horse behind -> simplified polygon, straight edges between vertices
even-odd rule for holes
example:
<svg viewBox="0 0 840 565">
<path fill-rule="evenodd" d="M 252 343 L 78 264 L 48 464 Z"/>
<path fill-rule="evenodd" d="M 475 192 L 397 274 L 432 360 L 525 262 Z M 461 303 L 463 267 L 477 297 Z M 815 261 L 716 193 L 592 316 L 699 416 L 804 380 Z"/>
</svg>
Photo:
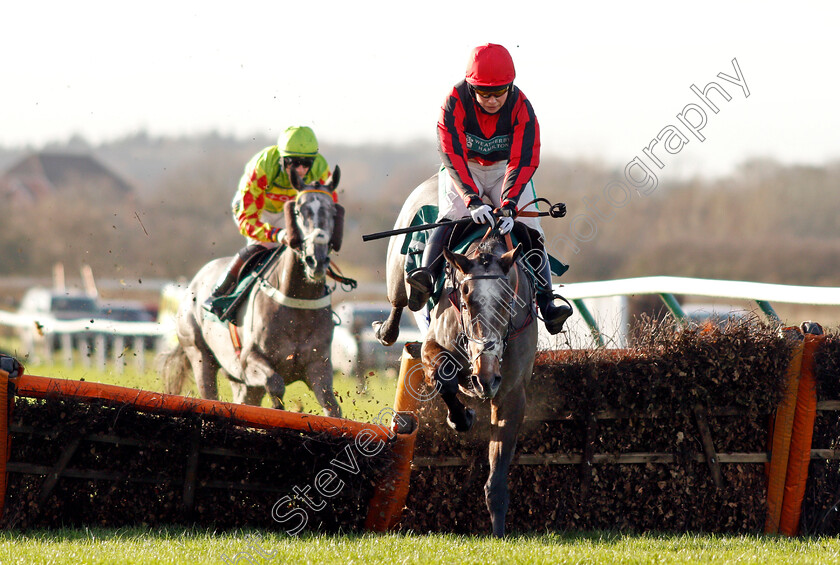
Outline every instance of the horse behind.
<svg viewBox="0 0 840 565">
<path fill-rule="evenodd" d="M 285 246 L 258 276 L 243 307 L 239 309 L 235 322 L 236 341 L 230 326 L 206 312 L 202 305 L 231 258 L 216 259 L 203 266 L 192 280 L 177 313 L 176 328 L 179 345 L 164 355 L 162 370 L 165 392 L 178 395 L 190 371 L 194 376 L 200 396 L 209 399 L 218 399 L 217 374 L 220 368 L 230 381 L 235 402 L 259 405 L 267 391 L 274 407 L 281 408 L 286 385 L 299 380 L 305 381 L 316 397 L 326 415 L 340 417 L 341 411 L 333 391 L 333 370 L 330 355 L 333 325 L 330 293 L 325 283 L 330 261 L 330 251 L 340 249 L 343 224 L 343 209 L 332 199 L 341 173 L 337 166 L 328 185 L 305 185 L 293 174 L 292 182 L 298 191 L 297 198 L 285 205 L 286 233 Z"/>
</svg>

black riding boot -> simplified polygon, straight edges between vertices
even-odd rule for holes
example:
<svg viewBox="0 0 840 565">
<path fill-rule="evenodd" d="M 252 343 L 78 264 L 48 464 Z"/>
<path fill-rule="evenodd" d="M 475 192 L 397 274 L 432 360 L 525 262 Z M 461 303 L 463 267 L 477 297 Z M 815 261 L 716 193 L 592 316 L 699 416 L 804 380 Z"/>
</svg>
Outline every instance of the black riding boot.
<svg viewBox="0 0 840 565">
<path fill-rule="evenodd" d="M 233 290 L 241 270 L 249 258 L 258 252 L 262 250 L 263 246 L 256 244 L 250 244 L 243 248 L 236 254 L 228 265 L 225 271 L 217 282 L 214 289 L 203 305 L 205 309 L 220 317 L 223 313 L 220 308 L 214 307 L 213 302 L 216 298 L 227 295 Z"/>
<path fill-rule="evenodd" d="M 442 263 L 442 252 L 444 245 L 452 230 L 453 225 L 443 224 L 433 230 L 426 243 L 421 262 L 421 266 L 409 272 L 406 276 L 406 280 L 410 287 L 410 291 L 408 299 L 408 306 L 411 311 L 420 311 L 429 300 L 434 290 L 435 282 L 439 276 Z"/>
<path fill-rule="evenodd" d="M 536 301 L 547 330 L 550 334 L 554 335 L 562 331 L 564 323 L 571 315 L 573 311 L 571 305 L 561 296 L 554 294 L 551 282 L 551 271 L 548 256 L 542 242 L 536 238 L 533 242 L 533 250 L 542 254 L 528 259 L 533 259 L 532 263 L 537 269 L 537 278 Z M 565 302 L 559 305 L 553 303 L 555 297 L 559 298 Z"/>
</svg>

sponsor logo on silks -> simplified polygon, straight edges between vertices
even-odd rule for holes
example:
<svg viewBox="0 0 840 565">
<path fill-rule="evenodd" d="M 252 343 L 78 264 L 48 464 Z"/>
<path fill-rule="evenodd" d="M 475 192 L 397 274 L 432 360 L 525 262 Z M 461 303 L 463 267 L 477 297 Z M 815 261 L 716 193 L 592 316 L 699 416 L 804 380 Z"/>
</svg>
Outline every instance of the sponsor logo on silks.
<svg viewBox="0 0 840 565">
<path fill-rule="evenodd" d="M 295 199 L 297 191 L 292 189 L 282 193 L 266 192 L 265 197 L 270 200 L 277 202 L 287 202 Z"/>
<path fill-rule="evenodd" d="M 510 136 L 499 136 L 486 140 L 469 133 L 466 135 L 467 149 L 482 155 L 487 155 L 499 151 L 509 151 L 511 143 Z"/>
</svg>

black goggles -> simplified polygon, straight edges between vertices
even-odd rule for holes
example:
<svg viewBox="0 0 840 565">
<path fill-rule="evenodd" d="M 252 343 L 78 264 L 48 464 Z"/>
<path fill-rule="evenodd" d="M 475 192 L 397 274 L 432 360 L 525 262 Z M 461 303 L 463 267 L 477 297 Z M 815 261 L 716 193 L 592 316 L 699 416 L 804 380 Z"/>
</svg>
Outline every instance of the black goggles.
<svg viewBox="0 0 840 565">
<path fill-rule="evenodd" d="M 509 90 L 511 85 L 509 84 L 499 87 L 495 87 L 485 88 L 473 86 L 472 88 L 475 93 L 482 98 L 499 97 L 503 96 Z"/>
<path fill-rule="evenodd" d="M 311 168 L 314 162 L 314 158 L 310 157 L 284 157 L 284 168 L 293 167 L 298 167 L 302 166 L 306 168 Z"/>
</svg>

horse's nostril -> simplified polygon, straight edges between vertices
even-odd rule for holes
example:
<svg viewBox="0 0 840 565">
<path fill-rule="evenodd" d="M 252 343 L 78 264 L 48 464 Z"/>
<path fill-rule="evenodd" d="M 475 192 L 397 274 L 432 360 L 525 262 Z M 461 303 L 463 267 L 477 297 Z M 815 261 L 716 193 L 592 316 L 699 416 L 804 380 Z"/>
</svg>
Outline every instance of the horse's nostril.
<svg viewBox="0 0 840 565">
<path fill-rule="evenodd" d="M 497 391 L 501 384 L 502 379 L 502 375 L 496 375 L 493 381 L 492 385 L 492 389 Z"/>
<path fill-rule="evenodd" d="M 313 269 L 316 267 L 317 263 L 314 257 L 310 256 L 306 256 L 305 261 L 306 265 L 311 268 Z"/>
</svg>

